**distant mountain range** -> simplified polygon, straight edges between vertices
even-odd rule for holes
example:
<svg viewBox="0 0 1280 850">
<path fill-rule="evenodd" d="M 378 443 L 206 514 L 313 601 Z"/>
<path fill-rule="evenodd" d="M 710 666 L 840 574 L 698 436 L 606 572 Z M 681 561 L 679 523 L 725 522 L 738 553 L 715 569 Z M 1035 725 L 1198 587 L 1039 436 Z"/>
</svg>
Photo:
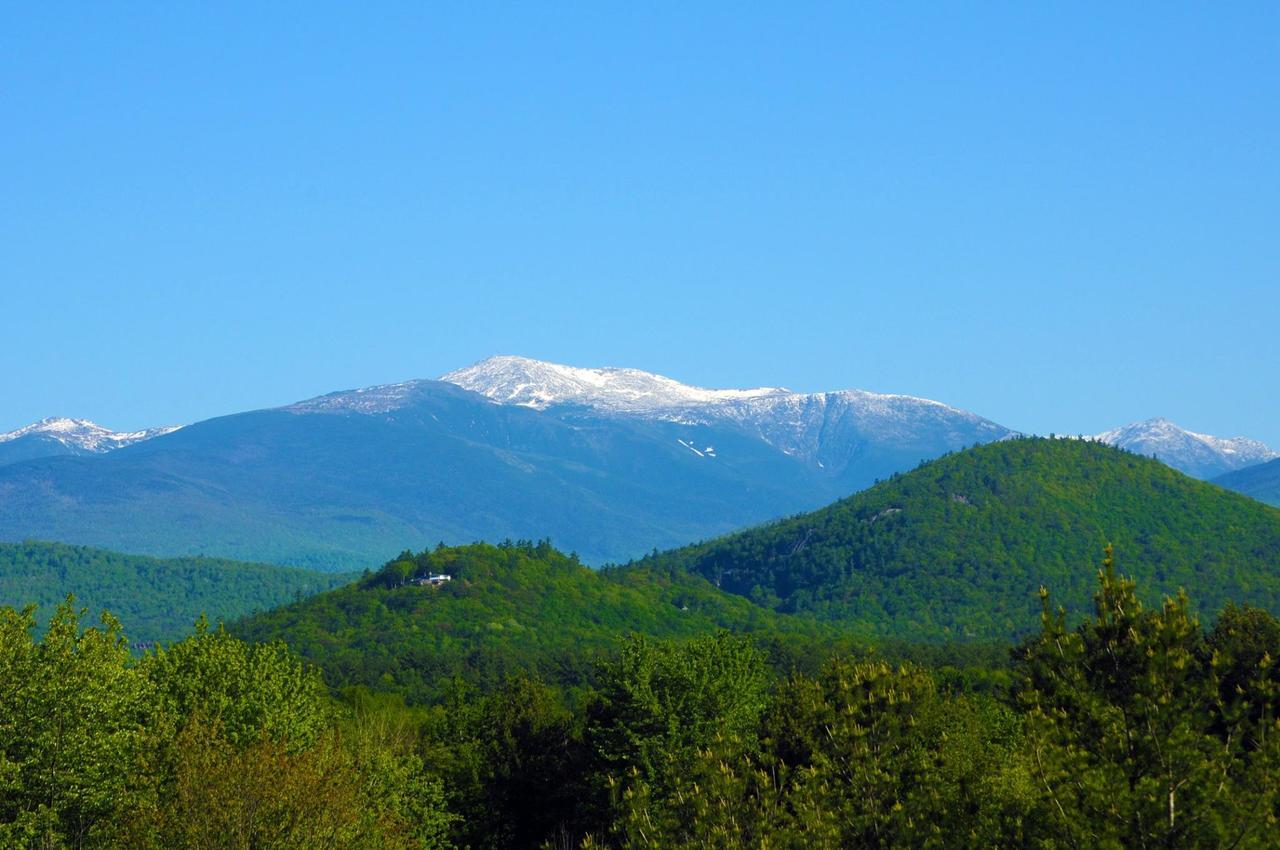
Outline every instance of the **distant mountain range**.
<svg viewBox="0 0 1280 850">
<path fill-rule="evenodd" d="M 591 563 L 618 560 L 814 507 L 945 452 L 1009 436 L 1014 432 L 968 412 L 929 400 L 854 391 L 806 394 L 777 390 L 705 391 L 635 370 L 580 370 L 519 358 L 495 358 L 447 377 L 335 393 L 280 408 L 215 418 L 97 456 L 40 458 L 0 467 L 0 539 L 45 538 L 152 554 L 203 554 L 339 569 L 377 564 L 407 545 L 550 536 Z"/>
<path fill-rule="evenodd" d="M 910 463 L 963 446 L 1009 437 L 1015 432 L 972 413 L 927 399 L 854 390 L 801 394 L 780 388 L 711 390 L 688 386 L 664 377 L 632 369 L 582 369 L 515 357 L 495 357 L 441 378 L 499 403 L 573 415 L 575 410 L 591 416 L 647 421 L 719 430 L 756 439 L 787 456 L 844 482 L 845 489 L 863 486 Z M 690 443 L 684 447 L 697 456 L 715 458 L 717 446 Z"/>
<path fill-rule="evenodd" d="M 605 417 L 643 419 L 690 425 L 735 425 L 787 454 L 825 468 L 850 464 L 851 455 L 835 430 L 852 427 L 866 440 L 917 445 L 924 431 L 933 430 L 936 442 L 952 445 L 964 432 L 975 431 L 983 442 L 1015 433 L 980 417 L 927 399 L 854 390 L 819 393 L 795 393 L 784 388 L 704 389 L 636 369 L 574 367 L 513 356 L 498 356 L 444 375 L 440 380 L 475 392 L 496 403 L 564 413 L 576 409 Z M 1196 478 L 1209 479 L 1278 458 L 1280 454 L 1260 441 L 1244 437 L 1224 438 L 1190 431 L 1164 418 L 1152 418 L 1103 432 L 1092 439 L 1155 458 Z M 119 433 L 83 419 L 49 418 L 0 435 L 0 465 L 48 456 L 100 454 L 175 431 L 182 426 L 165 426 Z M 421 380 L 339 392 L 291 405 L 283 409 L 301 413 L 348 411 L 374 414 L 394 411 L 430 382 Z M 706 447 L 688 446 L 691 453 L 707 455 Z"/>
<path fill-rule="evenodd" d="M 343 570 L 380 562 L 406 545 L 550 537 L 591 563 L 615 561 L 820 506 L 947 452 L 1016 436 L 1014 431 L 968 411 L 927 399 L 854 390 L 802 394 L 774 387 L 739 390 L 704 389 L 635 369 L 584 369 L 505 355 L 432 379 L 336 392 L 275 409 L 235 414 L 184 426 L 118 434 L 83 420 L 52 419 L 0 436 L 0 539 L 53 539 L 157 555 L 208 555 Z M 1259 442 L 1194 435 L 1160 419 L 1101 434 L 1098 438 L 1204 477 L 1277 456 Z"/>
</svg>

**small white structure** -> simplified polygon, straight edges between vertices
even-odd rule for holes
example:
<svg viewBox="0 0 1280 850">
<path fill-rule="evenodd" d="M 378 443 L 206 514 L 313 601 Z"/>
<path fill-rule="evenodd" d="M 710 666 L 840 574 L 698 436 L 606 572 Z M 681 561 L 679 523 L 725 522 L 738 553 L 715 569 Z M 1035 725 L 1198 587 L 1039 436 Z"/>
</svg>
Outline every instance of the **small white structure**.
<svg viewBox="0 0 1280 850">
<path fill-rule="evenodd" d="M 452 576 L 447 574 L 431 574 L 426 576 L 416 579 L 414 583 L 420 586 L 426 586 L 437 587 L 452 580 Z"/>
</svg>

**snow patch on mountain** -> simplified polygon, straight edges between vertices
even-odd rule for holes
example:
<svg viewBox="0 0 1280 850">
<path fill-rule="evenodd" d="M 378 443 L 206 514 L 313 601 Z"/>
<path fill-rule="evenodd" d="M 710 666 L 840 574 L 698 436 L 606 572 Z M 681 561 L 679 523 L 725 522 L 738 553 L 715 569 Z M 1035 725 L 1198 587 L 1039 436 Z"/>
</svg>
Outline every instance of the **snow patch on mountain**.
<svg viewBox="0 0 1280 850">
<path fill-rule="evenodd" d="M 54 440 L 68 447 L 91 453 L 102 453 L 178 430 L 181 426 L 165 426 L 129 432 L 116 432 L 88 420 L 60 417 L 51 417 L 6 433 L 0 433 L 0 444 L 26 437 L 41 437 Z"/>
<path fill-rule="evenodd" d="M 315 413 L 335 413 L 352 412 L 364 414 L 379 414 L 391 412 L 408 406 L 421 394 L 421 390 L 435 382 L 423 380 L 411 380 L 403 382 L 335 392 L 295 403 L 282 408 L 286 412 L 298 414 Z"/>
<path fill-rule="evenodd" d="M 748 389 L 708 389 L 684 384 L 664 376 L 629 368 L 581 368 L 512 356 L 496 356 L 444 375 L 442 380 L 481 394 L 496 402 L 542 409 L 555 405 L 585 405 L 602 411 L 646 413 L 791 395 L 785 388 L 763 387 Z"/>
<path fill-rule="evenodd" d="M 738 416 L 768 411 L 801 416 L 807 406 L 837 397 L 863 408 L 867 413 L 888 416 L 900 415 L 906 407 L 930 406 L 956 413 L 966 413 L 935 401 L 910 396 L 851 390 L 823 393 L 796 393 L 781 387 L 761 387 L 749 389 L 710 389 L 684 384 L 664 376 L 629 368 L 580 368 L 514 356 L 496 356 L 444 375 L 441 379 L 485 396 L 501 404 L 514 404 L 542 409 L 559 405 L 582 405 L 601 412 L 651 414 L 683 422 L 682 416 L 693 416 L 689 424 L 696 424 L 698 412 L 739 411 Z"/>
</svg>

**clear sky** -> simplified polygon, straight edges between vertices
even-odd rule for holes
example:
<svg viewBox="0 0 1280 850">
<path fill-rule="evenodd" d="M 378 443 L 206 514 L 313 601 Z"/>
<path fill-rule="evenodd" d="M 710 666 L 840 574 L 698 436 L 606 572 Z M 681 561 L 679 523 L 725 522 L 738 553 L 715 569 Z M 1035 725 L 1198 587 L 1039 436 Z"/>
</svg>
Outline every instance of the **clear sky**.
<svg viewBox="0 0 1280 850">
<path fill-rule="evenodd" d="M 854 387 L 934 397 L 1030 432 L 1089 433 L 1157 414 L 1210 433 L 1257 436 L 1280 448 L 1280 3 L 694 4 L 74 4 L 9 2 L 0 9 L 0 431 L 49 415 L 83 416 L 120 429 L 205 418 L 345 388 L 436 375 L 495 353 L 515 353 L 578 365 L 631 365 L 708 386 L 782 385 L 803 391 Z"/>
</svg>

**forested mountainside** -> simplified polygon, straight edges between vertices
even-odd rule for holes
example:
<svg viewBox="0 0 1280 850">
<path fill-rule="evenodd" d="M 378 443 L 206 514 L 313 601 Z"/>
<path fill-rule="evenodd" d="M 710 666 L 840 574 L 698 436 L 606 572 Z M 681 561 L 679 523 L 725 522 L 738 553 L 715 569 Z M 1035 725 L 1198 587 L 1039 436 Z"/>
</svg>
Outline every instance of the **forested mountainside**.
<svg viewBox="0 0 1280 850">
<path fill-rule="evenodd" d="M 489 690 L 511 674 L 526 673 L 569 688 L 586 685 L 599 660 L 615 650 L 620 635 L 639 634 L 660 638 L 690 637 L 725 630 L 754 636 L 786 666 L 819 646 L 854 645 L 834 629 L 811 620 L 786 617 L 715 588 L 700 577 L 661 572 L 598 573 L 546 543 L 515 542 L 499 545 L 477 544 L 404 554 L 353 584 L 253 616 L 232 625 L 232 633 L 252 641 L 283 640 L 303 658 L 319 666 L 334 687 L 361 684 L 398 693 L 417 703 L 440 699 L 456 678 Z M 449 576 L 433 584 L 427 580 L 432 576 Z"/>
<path fill-rule="evenodd" d="M 1186 476 L 1154 460 L 1091 441 L 1023 438 L 985 445 L 945 456 L 823 509 L 640 560 L 643 569 L 673 568 L 698 573 L 722 588 L 782 612 L 810 612 L 863 633 L 926 640 L 977 637 L 1011 639 L 1035 627 L 1034 599 L 1040 586 L 1052 587 L 1073 616 L 1086 612 L 1094 574 L 1088 566 L 1107 543 L 1114 544 L 1117 561 L 1138 578 L 1152 600 L 1185 587 L 1211 613 L 1232 599 L 1280 611 L 1280 510 Z"/>
<path fill-rule="evenodd" d="M 349 582 L 353 576 L 320 573 L 277 566 L 198 557 L 161 559 L 81 546 L 29 541 L 16 544 L 0 544 L 0 604 L 20 609 L 29 604 L 39 605 L 36 615 L 39 622 L 46 622 L 57 604 L 74 594 L 76 604 L 94 612 L 107 610 L 120 619 L 130 639 L 139 643 L 175 640 L 188 634 L 199 617 L 206 616 L 212 621 L 232 620 Z"/>
</svg>

